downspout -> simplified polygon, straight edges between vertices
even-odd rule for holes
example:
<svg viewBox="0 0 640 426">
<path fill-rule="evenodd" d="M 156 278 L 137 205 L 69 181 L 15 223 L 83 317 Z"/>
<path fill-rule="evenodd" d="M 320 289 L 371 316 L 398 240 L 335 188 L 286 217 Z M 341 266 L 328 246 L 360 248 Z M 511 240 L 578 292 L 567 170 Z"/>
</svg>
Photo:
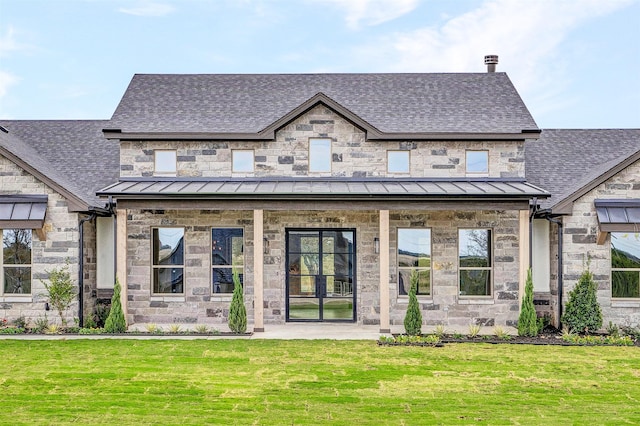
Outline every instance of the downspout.
<svg viewBox="0 0 640 426">
<path fill-rule="evenodd" d="M 535 215 L 538 210 L 538 206 L 537 197 L 534 197 L 532 201 L 532 205 L 529 217 L 529 268 L 531 269 L 533 265 L 533 219 Z"/>
<path fill-rule="evenodd" d="M 79 309 L 78 315 L 79 323 L 79 327 L 83 328 L 84 324 L 84 317 L 83 313 L 84 301 L 84 282 L 83 278 L 84 272 L 84 230 L 83 232 L 85 222 L 94 220 L 97 216 L 95 212 L 92 212 L 91 215 L 84 218 L 80 220 L 79 225 L 79 238 L 80 242 L 79 265 L 79 275 L 78 280 L 79 292 L 78 296 L 79 304 Z"/>
<path fill-rule="evenodd" d="M 563 312 L 563 241 L 563 226 L 562 222 L 547 215 L 543 217 L 550 222 L 555 223 L 558 227 L 557 231 L 558 235 L 558 270 L 557 274 L 558 280 L 558 328 L 561 329 L 562 325 L 561 320 Z"/>
</svg>

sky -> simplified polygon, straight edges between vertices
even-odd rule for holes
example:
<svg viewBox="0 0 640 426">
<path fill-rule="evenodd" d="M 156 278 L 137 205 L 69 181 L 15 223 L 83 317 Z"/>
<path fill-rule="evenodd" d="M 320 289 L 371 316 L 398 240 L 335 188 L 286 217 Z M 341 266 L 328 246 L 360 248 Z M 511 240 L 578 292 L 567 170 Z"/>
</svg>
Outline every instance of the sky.
<svg viewBox="0 0 640 426">
<path fill-rule="evenodd" d="M 276 73 L 487 72 L 483 59 L 486 54 L 499 54 L 498 72 L 507 72 L 540 128 L 640 128 L 640 0 L 212 0 L 0 0 L 0 119 L 110 119 L 132 76 L 137 73 Z"/>
</svg>

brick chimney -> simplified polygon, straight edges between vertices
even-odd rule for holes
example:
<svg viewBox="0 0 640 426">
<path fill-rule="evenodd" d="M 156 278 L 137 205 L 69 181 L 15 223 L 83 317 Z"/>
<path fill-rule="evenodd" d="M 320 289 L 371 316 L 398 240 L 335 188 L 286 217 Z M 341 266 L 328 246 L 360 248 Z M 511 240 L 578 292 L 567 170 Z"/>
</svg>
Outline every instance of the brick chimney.
<svg viewBox="0 0 640 426">
<path fill-rule="evenodd" d="M 496 66 L 498 63 L 498 55 L 485 55 L 484 60 L 484 62 L 487 66 L 487 72 L 491 73 L 495 72 L 496 68 Z"/>
</svg>

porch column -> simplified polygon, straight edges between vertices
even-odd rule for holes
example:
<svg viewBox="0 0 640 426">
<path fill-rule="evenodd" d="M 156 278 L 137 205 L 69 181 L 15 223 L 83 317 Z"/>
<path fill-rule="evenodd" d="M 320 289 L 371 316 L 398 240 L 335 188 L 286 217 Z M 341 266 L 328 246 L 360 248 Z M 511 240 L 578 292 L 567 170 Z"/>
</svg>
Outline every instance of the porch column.
<svg viewBox="0 0 640 426">
<path fill-rule="evenodd" d="M 122 309 L 126 323 L 129 325 L 127 304 L 128 298 L 127 273 L 127 209 L 116 209 L 116 216 L 117 227 L 116 232 L 116 275 L 121 287 L 121 301 Z"/>
<path fill-rule="evenodd" d="M 390 333 L 389 306 L 390 306 L 389 295 L 389 210 L 379 210 L 379 239 L 380 243 L 379 264 L 380 269 L 379 273 L 380 307 L 380 333 Z"/>
<path fill-rule="evenodd" d="M 530 266 L 529 263 L 530 256 L 529 252 L 530 246 L 529 210 L 520 210 L 519 213 L 519 260 L 520 258 L 519 267 L 519 304 L 521 306 L 524 295 L 524 290 L 527 277 L 527 272 Z"/>
<path fill-rule="evenodd" d="M 253 210 L 253 253 L 254 263 L 253 267 L 254 277 L 254 332 L 264 332 L 264 327 L 263 314 L 264 310 L 263 303 L 263 273 L 264 263 L 263 259 L 264 251 L 264 229 L 263 220 L 264 214 L 263 210 Z"/>
</svg>

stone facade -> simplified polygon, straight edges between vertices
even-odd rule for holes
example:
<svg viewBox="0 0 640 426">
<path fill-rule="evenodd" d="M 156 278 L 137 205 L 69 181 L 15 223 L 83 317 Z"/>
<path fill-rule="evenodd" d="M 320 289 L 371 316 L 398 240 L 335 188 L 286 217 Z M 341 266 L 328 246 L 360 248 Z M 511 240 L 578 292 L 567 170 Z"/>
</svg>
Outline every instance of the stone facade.
<svg viewBox="0 0 640 426">
<path fill-rule="evenodd" d="M 182 142 L 160 141 L 121 141 L 121 177 L 138 177 L 153 176 L 154 162 L 154 150 L 177 150 L 177 176 L 184 177 L 308 176 L 363 177 L 409 176 L 414 177 L 465 177 L 465 150 L 487 150 L 489 154 L 489 177 L 524 177 L 524 142 L 513 141 L 443 142 L 385 141 L 376 142 L 365 141 L 365 133 L 324 106 L 317 106 L 309 112 L 290 123 L 277 132 L 275 141 L 262 142 L 248 141 L 186 141 Z M 331 173 L 309 173 L 309 139 L 322 137 L 332 139 L 332 162 Z M 405 175 L 387 174 L 387 150 L 410 150 L 410 173 Z M 233 149 L 254 149 L 255 173 L 232 173 L 231 153 Z"/>
<path fill-rule="evenodd" d="M 22 316 L 32 323 L 46 316 L 50 322 L 60 322 L 57 312 L 44 310 L 47 299 L 47 292 L 41 281 L 48 278 L 48 271 L 65 266 L 67 260 L 72 280 L 77 284 L 79 261 L 79 214 L 69 212 L 66 199 L 33 176 L 4 157 L 0 157 L 0 191 L 4 194 L 48 194 L 48 203 L 44 227 L 46 238 L 43 242 L 34 231 L 32 234 L 32 283 L 31 295 L 7 295 L 0 293 L 0 317 L 10 321 Z M 66 319 L 69 324 L 74 324 L 73 319 L 78 316 L 78 305 L 75 301 L 66 313 Z"/>
<path fill-rule="evenodd" d="M 517 211 L 489 211 L 467 212 L 441 211 L 426 212 L 412 211 L 391 211 L 390 281 L 391 319 L 393 325 L 402 325 L 408 297 L 398 295 L 396 237 L 398 228 L 430 228 L 432 232 L 433 297 L 421 299 L 425 325 L 467 325 L 471 323 L 486 325 L 514 325 L 518 315 L 518 285 L 519 251 L 518 236 L 519 228 Z M 252 211 L 164 210 L 145 209 L 128 211 L 128 310 L 130 323 L 172 323 L 207 324 L 221 330 L 226 330 L 231 295 L 212 294 L 211 286 L 211 228 L 235 227 L 244 229 L 244 291 L 249 323 L 253 323 L 253 240 Z M 378 235 L 378 211 L 303 211 L 264 211 L 264 234 L 269 243 L 264 259 L 264 320 L 266 324 L 283 324 L 286 319 L 286 258 L 285 237 L 287 229 L 353 229 L 356 233 L 356 316 L 358 324 L 371 325 L 380 324 L 380 306 L 378 254 L 374 253 L 373 239 Z M 493 232 L 493 297 L 480 299 L 458 297 L 458 254 L 457 229 L 472 227 L 492 228 Z M 180 295 L 151 295 L 151 229 L 160 226 L 185 228 L 185 292 Z"/>
<path fill-rule="evenodd" d="M 636 162 L 581 197 L 573 205 L 572 215 L 563 217 L 563 260 L 564 264 L 563 271 L 564 291 L 563 298 L 564 304 L 568 299 L 568 294 L 574 287 L 583 271 L 588 267 L 593 274 L 598 287 L 598 299 L 603 311 L 603 325 L 606 326 L 610 320 L 613 324 L 640 326 L 640 300 L 630 301 L 612 300 L 611 293 L 611 270 L 610 235 L 602 246 L 596 243 L 599 228 L 594 203 L 594 199 L 640 199 L 640 162 Z M 557 280 L 553 280 L 552 285 L 552 293 L 555 288 L 557 294 Z M 552 267 L 552 271 L 557 269 L 557 261 Z"/>
</svg>

